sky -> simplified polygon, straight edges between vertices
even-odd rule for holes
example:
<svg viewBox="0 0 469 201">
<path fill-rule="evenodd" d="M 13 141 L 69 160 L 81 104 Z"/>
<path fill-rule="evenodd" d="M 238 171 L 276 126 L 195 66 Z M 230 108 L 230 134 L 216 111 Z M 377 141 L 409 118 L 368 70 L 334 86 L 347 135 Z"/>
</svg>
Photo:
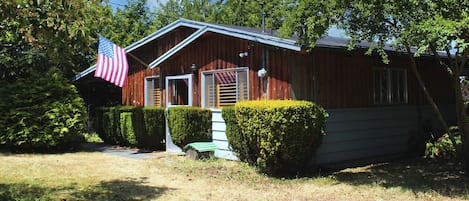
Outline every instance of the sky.
<svg viewBox="0 0 469 201">
<path fill-rule="evenodd" d="M 114 9 L 119 8 L 121 8 L 122 9 L 124 5 L 126 5 L 128 2 L 128 0 L 109 0 L 109 1 L 111 5 Z M 159 3 L 163 3 L 163 4 L 169 0 L 147 0 L 147 5 L 152 11 L 155 10 L 156 7 L 159 6 Z"/>
</svg>

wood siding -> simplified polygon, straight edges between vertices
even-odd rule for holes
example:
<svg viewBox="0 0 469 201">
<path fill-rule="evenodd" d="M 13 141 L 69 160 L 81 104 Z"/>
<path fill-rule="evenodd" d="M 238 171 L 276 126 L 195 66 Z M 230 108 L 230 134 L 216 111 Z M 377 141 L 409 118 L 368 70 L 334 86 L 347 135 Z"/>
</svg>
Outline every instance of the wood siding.
<svg viewBox="0 0 469 201">
<path fill-rule="evenodd" d="M 127 83 L 123 90 L 123 103 L 127 105 L 144 106 L 144 77 L 156 75 L 161 75 L 160 79 L 164 80 L 165 76 L 172 75 L 191 74 L 190 65 L 195 64 L 198 68 L 198 73 L 193 82 L 193 105 L 197 106 L 201 106 L 201 72 L 205 71 L 223 69 L 242 67 L 249 67 L 248 79 L 250 84 L 249 89 L 249 99 L 265 99 L 267 90 L 268 99 L 290 99 L 289 69 L 289 57 L 293 52 L 268 46 L 264 46 L 257 43 L 212 33 L 208 33 L 192 43 L 155 68 L 149 69 L 135 61 L 130 62 L 132 67 L 128 77 Z M 266 67 L 269 73 L 268 82 L 268 87 L 265 91 L 263 87 L 263 81 L 257 76 L 257 72 L 262 66 L 262 49 L 266 47 Z M 175 42 L 165 48 L 149 48 L 153 45 L 158 47 L 158 43 L 150 44 L 145 50 L 158 50 L 151 55 L 161 55 L 160 49 L 167 50 L 177 43 Z M 240 52 L 248 52 L 248 56 L 243 58 L 238 57 Z M 165 101 L 165 86 L 161 84 L 163 99 Z M 151 59 L 144 61 L 149 63 Z M 151 54 L 142 50 L 146 54 Z"/>
<path fill-rule="evenodd" d="M 144 106 L 144 81 L 145 77 L 154 76 L 160 76 L 159 68 L 150 69 L 135 59 L 131 56 L 128 56 L 129 66 L 129 71 L 125 86 L 122 89 L 122 103 L 126 105 Z M 195 32 L 195 29 L 189 28 L 181 28 L 176 31 L 171 32 L 164 36 L 155 40 L 132 52 L 133 55 L 147 64 L 151 62 L 155 59 L 160 56 L 183 40 L 192 33 Z M 162 89 L 165 81 L 160 78 L 160 85 Z M 164 101 L 164 93 L 161 93 L 162 101 Z"/>
<path fill-rule="evenodd" d="M 365 164 L 372 161 L 379 161 L 378 156 L 402 154 L 406 153 L 410 149 L 415 149 L 415 140 L 419 139 L 423 141 L 430 136 L 427 129 L 433 131 L 442 130 L 433 114 L 430 107 L 406 106 L 396 106 L 394 107 L 380 107 L 366 108 L 344 109 L 333 109 L 327 110 L 330 116 L 326 125 L 326 133 L 316 154 L 316 162 L 324 166 L 334 166 L 343 167 L 351 165 L 350 161 L 361 159 L 371 159 L 369 160 L 362 160 L 361 163 Z M 445 118 L 449 121 L 454 121 L 454 113 L 451 105 L 442 105 L 441 108 Z"/>
</svg>

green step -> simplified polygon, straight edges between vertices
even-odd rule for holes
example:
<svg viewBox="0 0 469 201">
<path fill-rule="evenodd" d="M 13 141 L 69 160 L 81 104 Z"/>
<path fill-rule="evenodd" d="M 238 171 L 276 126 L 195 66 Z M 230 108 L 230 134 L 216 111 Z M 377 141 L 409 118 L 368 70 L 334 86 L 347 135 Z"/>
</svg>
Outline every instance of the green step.
<svg viewBox="0 0 469 201">
<path fill-rule="evenodd" d="M 187 144 L 184 148 L 184 150 L 187 150 L 191 148 L 194 149 L 199 152 L 216 151 L 214 150 L 218 149 L 217 145 L 212 142 L 195 142 L 193 143 Z"/>
</svg>

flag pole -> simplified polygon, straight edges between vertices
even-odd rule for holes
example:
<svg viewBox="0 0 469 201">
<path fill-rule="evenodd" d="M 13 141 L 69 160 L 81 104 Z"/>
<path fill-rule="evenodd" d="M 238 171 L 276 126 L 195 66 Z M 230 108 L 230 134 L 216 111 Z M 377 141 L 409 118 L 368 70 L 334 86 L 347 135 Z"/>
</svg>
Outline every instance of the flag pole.
<svg viewBox="0 0 469 201">
<path fill-rule="evenodd" d="M 134 55 L 128 52 L 126 54 L 130 56 L 138 62 L 144 65 L 145 67 L 150 68 L 150 66 Z"/>
</svg>

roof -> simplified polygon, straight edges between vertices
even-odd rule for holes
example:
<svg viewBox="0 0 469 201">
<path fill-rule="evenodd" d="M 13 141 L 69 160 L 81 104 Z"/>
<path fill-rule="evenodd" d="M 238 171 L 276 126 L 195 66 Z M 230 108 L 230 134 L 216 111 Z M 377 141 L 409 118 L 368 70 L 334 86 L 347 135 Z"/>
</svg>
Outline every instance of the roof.
<svg viewBox="0 0 469 201">
<path fill-rule="evenodd" d="M 172 23 L 145 37 L 138 41 L 124 48 L 127 52 L 131 52 L 168 33 L 180 27 L 189 27 L 197 30 L 182 41 L 149 64 L 150 68 L 154 68 L 203 35 L 208 32 L 216 33 L 220 34 L 257 42 L 262 44 L 269 45 L 292 50 L 295 51 L 301 51 L 301 46 L 296 43 L 297 39 L 295 36 L 287 39 L 279 37 L 276 31 L 270 31 L 264 32 L 260 29 L 254 28 L 229 25 L 221 25 L 195 21 L 184 19 L 180 19 Z M 326 36 L 316 41 L 316 47 L 334 48 L 338 48 L 342 49 L 347 48 L 348 39 L 328 36 Z M 93 65 L 75 76 L 73 80 L 75 81 L 86 76 L 95 70 L 96 65 Z M 367 45 L 359 43 L 358 46 L 367 47 Z"/>
</svg>

